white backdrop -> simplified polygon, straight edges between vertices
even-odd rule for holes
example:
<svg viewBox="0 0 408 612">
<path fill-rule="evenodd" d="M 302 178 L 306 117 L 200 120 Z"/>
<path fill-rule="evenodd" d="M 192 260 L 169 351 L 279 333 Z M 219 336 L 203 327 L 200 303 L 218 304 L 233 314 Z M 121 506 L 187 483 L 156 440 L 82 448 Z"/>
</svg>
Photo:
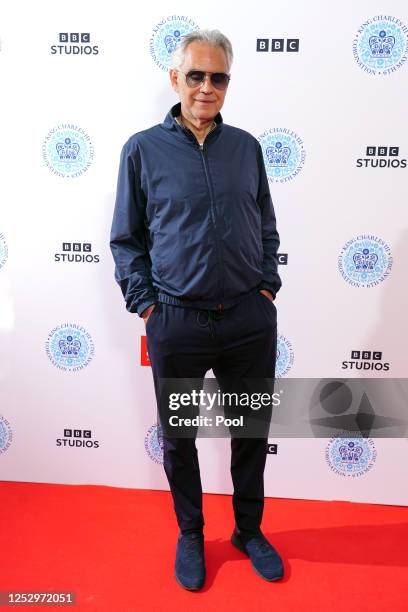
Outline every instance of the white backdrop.
<svg viewBox="0 0 408 612">
<path fill-rule="evenodd" d="M 408 137 L 406 129 L 408 12 L 405 0 L 344 2 L 329 5 L 322 0 L 284 3 L 256 0 L 250 6 L 211 0 L 201 4 L 183 1 L 140 4 L 126 0 L 109 3 L 71 1 L 67 6 L 48 1 L 4 3 L 0 17 L 1 133 L 0 294 L 0 478 L 4 480 L 62 483 L 85 483 L 167 490 L 155 424 L 156 412 L 151 372 L 143 348 L 143 320 L 128 313 L 113 274 L 114 267 L 108 244 L 121 146 L 131 134 L 162 121 L 176 99 L 165 70 L 155 61 L 158 51 L 166 58 L 162 29 L 169 27 L 176 39 L 181 25 L 220 29 L 231 39 L 235 54 L 231 82 L 222 113 L 225 122 L 248 130 L 262 141 L 281 240 L 280 252 L 287 255 L 287 264 L 279 266 L 283 284 L 277 300 L 282 376 L 310 378 L 368 376 L 398 378 L 407 377 L 406 352 L 408 295 L 405 289 L 408 242 L 406 209 Z M 334 499 L 407 505 L 407 439 L 371 439 L 363 444 L 363 464 L 353 457 L 351 469 L 336 451 L 334 439 L 270 439 L 277 452 L 268 456 L 264 487 L 268 496 L 315 499 Z M 228 440 L 198 440 L 204 491 L 231 493 Z M 257 39 L 298 39 L 298 51 L 257 51 Z M 63 260 L 63 243 L 80 245 L 80 261 Z M 288 147 L 288 160 L 276 161 L 276 142 Z M 73 158 L 64 164 L 56 153 L 61 143 Z M 71 362 L 65 354 L 78 341 L 82 348 Z M 382 364 L 380 369 L 356 370 L 363 363 Z M 364 359 L 351 351 L 369 352 Z M 78 44 L 72 34 L 85 34 Z M 353 361 L 352 371 L 341 364 Z"/>
</svg>

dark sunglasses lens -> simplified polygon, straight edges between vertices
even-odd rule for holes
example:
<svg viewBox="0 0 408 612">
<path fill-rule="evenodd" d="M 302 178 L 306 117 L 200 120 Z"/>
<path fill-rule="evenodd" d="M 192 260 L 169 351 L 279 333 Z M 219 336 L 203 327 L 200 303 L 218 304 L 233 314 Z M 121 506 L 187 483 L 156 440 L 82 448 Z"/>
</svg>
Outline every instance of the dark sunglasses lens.
<svg viewBox="0 0 408 612">
<path fill-rule="evenodd" d="M 229 77 L 227 74 L 223 73 L 213 73 L 211 77 L 211 80 L 214 86 L 215 87 L 219 89 L 225 89 L 228 85 L 229 81 Z"/>
<path fill-rule="evenodd" d="M 195 87 L 201 84 L 205 79 L 205 72 L 201 71 L 191 71 L 186 74 L 186 79 L 187 85 L 191 87 Z M 229 81 L 229 75 L 222 73 L 212 73 L 211 76 L 211 81 L 214 87 L 221 90 L 225 89 L 228 85 Z"/>
<path fill-rule="evenodd" d="M 187 73 L 186 78 L 187 83 L 190 87 L 194 87 L 202 83 L 205 78 L 205 73 L 201 71 L 191 71 Z"/>
</svg>

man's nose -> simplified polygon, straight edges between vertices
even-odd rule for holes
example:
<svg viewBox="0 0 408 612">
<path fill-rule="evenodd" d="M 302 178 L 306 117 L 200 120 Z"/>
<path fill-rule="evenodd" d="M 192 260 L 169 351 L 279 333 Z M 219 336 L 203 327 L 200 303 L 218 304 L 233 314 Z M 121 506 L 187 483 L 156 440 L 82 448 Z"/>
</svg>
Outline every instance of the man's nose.
<svg viewBox="0 0 408 612">
<path fill-rule="evenodd" d="M 213 91 L 213 87 L 211 81 L 211 76 L 210 74 L 206 74 L 200 88 L 200 91 L 206 93 L 210 93 Z"/>
</svg>

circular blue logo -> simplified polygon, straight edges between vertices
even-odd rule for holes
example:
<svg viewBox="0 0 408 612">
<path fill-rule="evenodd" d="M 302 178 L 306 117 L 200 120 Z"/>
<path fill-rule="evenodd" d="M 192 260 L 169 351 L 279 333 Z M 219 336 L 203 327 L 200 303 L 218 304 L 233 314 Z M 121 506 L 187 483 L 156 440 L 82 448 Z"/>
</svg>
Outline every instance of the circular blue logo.
<svg viewBox="0 0 408 612">
<path fill-rule="evenodd" d="M 154 462 L 159 464 L 163 464 L 163 438 L 162 429 L 159 424 L 155 424 L 150 427 L 146 435 L 144 443 L 146 451 L 148 455 Z"/>
<path fill-rule="evenodd" d="M 189 33 L 198 29 L 197 24 L 188 17 L 182 16 L 168 16 L 156 25 L 153 30 L 152 36 L 150 40 L 150 53 L 155 63 L 163 70 L 169 70 L 171 61 L 171 56 L 173 52 L 179 44 L 184 36 Z"/>
<path fill-rule="evenodd" d="M 92 162 L 94 154 L 94 150 L 88 134 L 81 128 L 70 124 L 62 124 L 50 130 L 45 139 L 42 148 L 42 154 L 44 162 L 53 174 L 65 178 L 74 178 L 80 176 L 87 171 Z"/>
<path fill-rule="evenodd" d="M 285 376 L 290 370 L 293 364 L 294 360 L 294 355 L 291 344 L 287 338 L 280 334 L 278 334 L 277 339 L 277 352 L 275 372 L 275 377 L 278 378 Z"/>
<path fill-rule="evenodd" d="M 82 327 L 75 324 L 64 324 L 53 329 L 49 335 L 46 344 L 46 352 L 51 362 L 60 369 L 66 371 L 77 371 L 82 369 L 89 364 L 93 357 L 94 353 L 94 345 L 90 334 Z"/>
<path fill-rule="evenodd" d="M 388 75 L 400 68 L 406 60 L 408 55 L 408 29 L 401 20 L 391 16 L 380 15 L 368 20 L 360 26 L 353 43 L 353 54 L 357 63 L 366 73 L 374 75 Z"/>
<path fill-rule="evenodd" d="M 356 287 L 372 287 L 381 283 L 389 274 L 391 270 L 393 261 L 389 246 L 381 239 L 375 236 L 367 235 L 362 235 L 348 241 L 343 247 L 338 259 L 338 264 L 339 270 L 345 280 L 352 285 Z"/>
<path fill-rule="evenodd" d="M 4 235 L 0 233 L 0 269 L 5 265 L 8 255 L 8 250 L 6 241 Z"/>
<path fill-rule="evenodd" d="M 348 477 L 356 477 L 361 476 L 368 472 L 374 465 L 377 455 L 373 440 L 369 438 L 358 437 L 346 438 L 335 437 L 330 440 L 325 452 L 326 461 L 332 471 L 341 476 Z"/>
<path fill-rule="evenodd" d="M 303 147 L 303 141 L 292 131 L 286 128 L 272 128 L 259 136 L 258 139 L 262 147 L 263 154 L 267 176 L 270 182 L 279 183 L 288 182 L 298 175 L 302 169 L 305 161 L 305 151 Z"/>
<path fill-rule="evenodd" d="M 10 446 L 12 441 L 13 437 L 12 431 L 9 423 L 7 419 L 0 415 L 0 453 L 6 452 Z"/>
</svg>

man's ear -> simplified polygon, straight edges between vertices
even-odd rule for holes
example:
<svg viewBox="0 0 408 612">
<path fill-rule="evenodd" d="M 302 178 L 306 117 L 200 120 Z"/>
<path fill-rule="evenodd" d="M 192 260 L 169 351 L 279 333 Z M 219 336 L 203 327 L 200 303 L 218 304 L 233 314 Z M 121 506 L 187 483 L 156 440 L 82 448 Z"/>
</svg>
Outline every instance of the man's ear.
<svg viewBox="0 0 408 612">
<path fill-rule="evenodd" d="M 178 71 L 174 69 L 170 69 L 169 72 L 170 79 L 172 87 L 177 93 L 178 91 Z"/>
</svg>

